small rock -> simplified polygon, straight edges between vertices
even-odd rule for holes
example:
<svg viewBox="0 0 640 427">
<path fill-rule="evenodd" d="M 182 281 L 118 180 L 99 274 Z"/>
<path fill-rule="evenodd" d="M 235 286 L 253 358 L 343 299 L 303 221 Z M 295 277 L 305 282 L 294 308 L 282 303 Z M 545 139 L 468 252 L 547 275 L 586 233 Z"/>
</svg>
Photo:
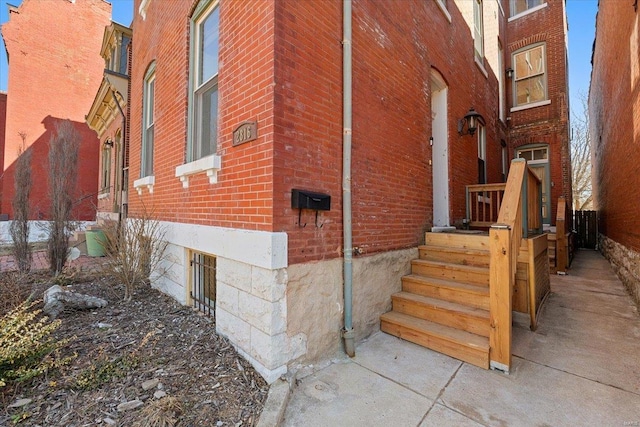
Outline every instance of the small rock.
<svg viewBox="0 0 640 427">
<path fill-rule="evenodd" d="M 159 390 L 154 393 L 154 398 L 156 399 L 160 399 L 166 396 L 167 394 L 167 393 L 161 390 Z"/>
<path fill-rule="evenodd" d="M 8 408 L 17 408 L 25 406 L 32 402 L 32 399 L 26 398 L 22 398 L 24 399 L 19 399 L 15 402 L 9 405 Z"/>
<path fill-rule="evenodd" d="M 221 421 L 217 421 L 216 426 L 219 427 L 223 426 L 225 424 Z"/>
<path fill-rule="evenodd" d="M 104 423 L 110 425 L 116 425 L 116 421 L 108 417 L 107 417 L 103 419 Z"/>
<path fill-rule="evenodd" d="M 159 380 L 155 378 L 143 382 L 142 385 L 143 390 L 147 391 L 148 390 L 152 389 L 158 386 L 159 382 Z"/>
<path fill-rule="evenodd" d="M 138 399 L 122 403 L 117 406 L 117 410 L 118 412 L 122 412 L 139 408 L 139 407 L 143 406 L 144 403 Z"/>
<path fill-rule="evenodd" d="M 99 322 L 97 325 L 97 327 L 101 329 L 112 328 L 113 326 L 112 324 Z"/>
</svg>

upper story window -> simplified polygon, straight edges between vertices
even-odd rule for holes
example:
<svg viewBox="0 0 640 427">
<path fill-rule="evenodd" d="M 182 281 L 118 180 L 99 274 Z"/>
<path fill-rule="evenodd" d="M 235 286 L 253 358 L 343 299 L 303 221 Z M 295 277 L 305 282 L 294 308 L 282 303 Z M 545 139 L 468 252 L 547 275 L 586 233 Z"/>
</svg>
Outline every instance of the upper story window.
<svg viewBox="0 0 640 427">
<path fill-rule="evenodd" d="M 540 6 L 546 3 L 546 0 L 510 0 L 510 16 L 512 17 L 519 14 L 527 11 L 532 8 Z"/>
<path fill-rule="evenodd" d="M 130 38 L 126 36 L 122 36 L 122 41 L 119 48 L 120 49 L 119 56 L 118 72 L 121 74 L 128 74 L 127 70 L 128 60 L 128 49 L 130 41 Z"/>
<path fill-rule="evenodd" d="M 108 57 L 105 55 L 106 63 L 105 65 L 107 70 L 123 74 L 128 74 L 127 70 L 128 60 L 128 48 L 131 38 L 122 34 L 119 36 L 114 36 L 115 40 L 110 43 L 114 43 L 108 51 Z"/>
<path fill-rule="evenodd" d="M 201 12 L 194 16 L 192 23 L 191 69 L 190 120 L 191 124 L 190 145 L 188 152 L 188 161 L 194 161 L 217 152 L 218 113 L 218 64 L 219 42 L 219 8 L 216 1 L 206 2 Z"/>
<path fill-rule="evenodd" d="M 540 102 L 547 100 L 547 79 L 545 53 L 545 46 L 542 44 L 519 51 L 513 54 L 514 73 L 514 107 Z"/>
<path fill-rule="evenodd" d="M 109 190 L 111 183 L 110 184 L 111 174 L 111 153 L 112 151 L 109 145 L 105 144 L 102 151 L 101 168 L 101 180 L 100 178 L 101 190 L 104 192 Z"/>
<path fill-rule="evenodd" d="M 143 92 L 143 120 L 142 139 L 141 162 L 141 170 L 140 177 L 144 177 L 153 175 L 154 128 L 155 121 L 154 114 L 155 92 L 155 63 L 150 66 L 145 78 Z"/>
<path fill-rule="evenodd" d="M 484 53 L 484 42 L 483 7 L 482 0 L 473 0 L 474 14 L 474 47 L 475 57 L 479 62 L 483 63 Z"/>
</svg>

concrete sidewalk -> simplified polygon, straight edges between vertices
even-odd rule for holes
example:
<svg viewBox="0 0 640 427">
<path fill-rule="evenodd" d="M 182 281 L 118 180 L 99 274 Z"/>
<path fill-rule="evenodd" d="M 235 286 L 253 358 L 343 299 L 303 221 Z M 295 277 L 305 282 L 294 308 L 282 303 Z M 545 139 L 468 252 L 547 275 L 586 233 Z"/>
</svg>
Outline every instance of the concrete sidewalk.
<svg viewBox="0 0 640 427">
<path fill-rule="evenodd" d="M 100 272 L 102 264 L 108 261 L 105 257 L 91 257 L 84 255 L 82 255 L 77 258 L 68 262 L 66 268 L 70 270 L 74 270 L 92 273 Z M 50 264 L 47 258 L 47 254 L 45 250 L 32 252 L 32 256 L 31 271 L 37 271 L 49 269 Z M 0 258 L 0 271 L 4 272 L 11 271 L 17 271 L 18 268 L 13 255 L 2 255 Z"/>
<path fill-rule="evenodd" d="M 530 332 L 526 319 L 515 323 L 514 330 L 512 371 L 509 375 L 481 369 L 380 332 L 357 347 L 355 359 L 345 358 L 300 380 L 289 401 L 282 425 L 291 426 L 578 426 L 640 426 L 640 317 L 621 283 L 613 273 L 607 261 L 596 251 L 579 251 L 568 276 L 551 276 L 551 294 L 545 303 L 537 332 Z"/>
</svg>

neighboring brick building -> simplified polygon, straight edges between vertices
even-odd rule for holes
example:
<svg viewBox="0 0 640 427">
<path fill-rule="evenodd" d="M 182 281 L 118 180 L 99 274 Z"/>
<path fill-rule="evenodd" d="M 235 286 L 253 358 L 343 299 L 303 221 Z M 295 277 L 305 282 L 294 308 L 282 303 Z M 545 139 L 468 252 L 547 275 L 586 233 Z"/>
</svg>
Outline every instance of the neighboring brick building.
<svg viewBox="0 0 640 427">
<path fill-rule="evenodd" d="M 638 149 L 640 142 L 640 11 L 637 4 L 605 0 L 600 0 L 596 21 L 596 34 L 592 59 L 592 71 L 589 98 L 589 115 L 592 157 L 593 161 L 592 175 L 594 202 L 599 217 L 600 248 L 612 264 L 634 298 L 635 302 L 640 305 L 640 236 L 636 230 L 640 225 L 640 153 Z"/>
<path fill-rule="evenodd" d="M 104 62 L 99 54 L 104 28 L 110 21 L 111 5 L 103 0 L 55 0 L 51 1 L 23 0 L 19 7 L 9 7 L 9 21 L 3 25 L 1 30 L 8 54 L 9 66 L 6 129 L 5 133 L 2 211 L 12 217 L 11 201 L 14 193 L 13 165 L 21 146 L 29 147 L 33 152 L 32 164 L 31 217 L 35 219 L 47 219 L 49 214 L 48 187 L 48 143 L 59 121 L 67 119 L 71 121 L 82 138 L 80 144 L 77 201 L 73 214 L 79 220 L 95 220 L 99 142 L 95 134 L 85 123 L 85 117 L 101 80 Z"/>
<path fill-rule="evenodd" d="M 571 162 L 569 148 L 569 109 L 567 24 L 564 0 L 536 0 L 530 1 L 510 0 L 510 17 L 507 23 L 508 41 L 505 52 L 507 65 L 512 71 L 507 91 L 508 110 L 506 119 L 509 123 L 509 157 L 525 157 L 543 181 L 543 220 L 545 224 L 555 224 L 558 197 L 565 196 L 568 206 L 572 206 Z"/>
<path fill-rule="evenodd" d="M 408 0 L 400 3 L 354 0 L 352 26 L 352 128 L 343 130 L 343 58 L 343 2 L 339 0 L 276 1 L 250 0 L 241 2 L 206 0 L 171 2 L 136 0 L 130 98 L 131 114 L 130 176 L 139 197 L 129 196 L 131 217 L 139 215 L 145 205 L 163 222 L 172 260 L 154 284 L 183 303 L 215 299 L 216 325 L 270 382 L 284 372 L 292 361 L 308 362 L 335 354 L 341 347 L 343 301 L 343 139 L 352 136 L 350 190 L 352 196 L 353 274 L 353 320 L 357 341 L 379 328 L 379 315 L 390 308 L 390 295 L 400 288 L 400 277 L 407 273 L 427 230 L 464 224 L 466 184 L 503 181 L 506 170 L 510 126 L 506 119 L 505 46 L 509 46 L 508 1 Z M 331 196 L 330 209 L 316 211 L 291 207 L 294 188 Z M 459 122 L 473 108 L 485 119 L 473 135 L 459 133 Z M 549 10 L 562 14 L 561 0 L 550 0 Z M 553 109 L 557 101 L 554 82 L 548 93 Z M 547 104 L 530 110 L 551 115 Z M 215 283 L 215 294 L 202 285 Z M 533 136 L 531 141 L 554 142 Z"/>
<path fill-rule="evenodd" d="M 126 215 L 128 195 L 128 176 L 126 172 L 128 168 L 127 146 L 128 138 L 128 90 L 129 82 L 131 29 L 114 22 L 105 28 L 102 46 L 100 53 L 106 63 L 102 81 L 86 118 L 87 124 L 97 133 L 100 145 L 99 158 L 99 165 L 97 220 L 117 220 Z"/>
<path fill-rule="evenodd" d="M 6 115 L 7 93 L 0 90 L 0 164 L 3 164 L 4 154 L 5 137 L 6 119 Z M 2 206 L 3 198 L 0 192 L 0 214 L 2 211 Z M 1 181 L 0 177 L 0 191 L 2 191 Z"/>
</svg>

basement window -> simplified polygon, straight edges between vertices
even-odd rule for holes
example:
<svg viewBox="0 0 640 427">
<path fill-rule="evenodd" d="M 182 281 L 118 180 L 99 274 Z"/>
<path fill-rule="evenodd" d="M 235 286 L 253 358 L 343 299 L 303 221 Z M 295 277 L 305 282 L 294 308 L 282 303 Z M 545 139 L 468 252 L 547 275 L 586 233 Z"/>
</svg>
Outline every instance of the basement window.
<svg viewBox="0 0 640 427">
<path fill-rule="evenodd" d="M 216 257 L 197 252 L 192 252 L 190 265 L 191 269 L 191 298 L 193 307 L 209 316 L 215 313 L 216 281 Z"/>
</svg>

